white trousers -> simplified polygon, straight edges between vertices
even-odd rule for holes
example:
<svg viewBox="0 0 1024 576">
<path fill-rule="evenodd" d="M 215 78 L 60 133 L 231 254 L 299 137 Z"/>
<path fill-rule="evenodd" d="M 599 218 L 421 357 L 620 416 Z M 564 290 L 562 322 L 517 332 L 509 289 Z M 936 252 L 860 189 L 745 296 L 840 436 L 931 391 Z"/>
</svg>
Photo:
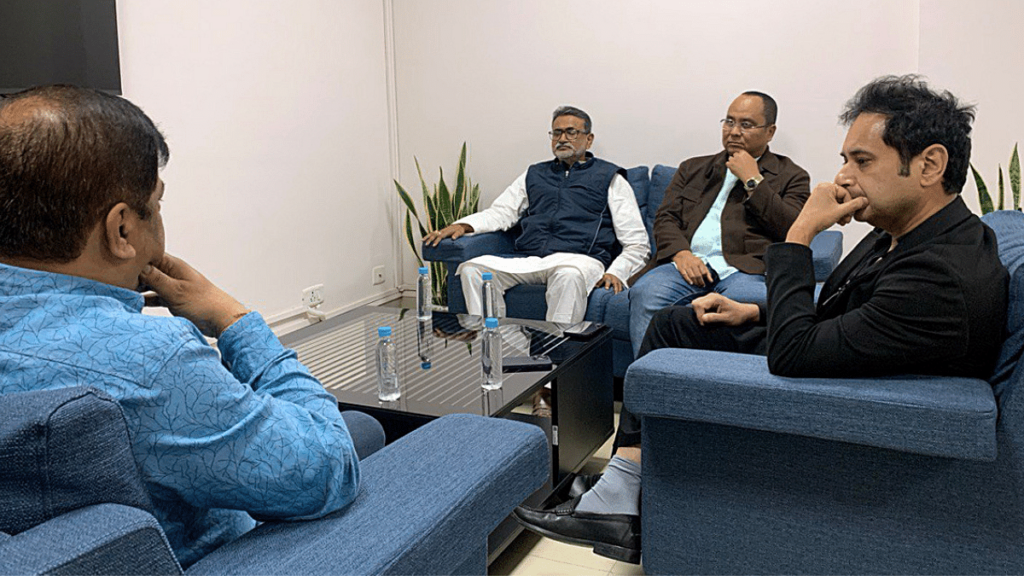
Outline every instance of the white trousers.
<svg viewBox="0 0 1024 576">
<path fill-rule="evenodd" d="M 475 258 L 461 264 L 456 272 L 461 276 L 463 292 L 469 314 L 480 315 L 482 311 L 482 272 L 491 272 L 497 293 L 500 297 L 496 303 L 500 314 L 505 315 L 504 291 L 520 284 L 546 285 L 545 299 L 547 304 L 546 321 L 573 324 L 582 321 L 586 311 L 588 295 L 603 273 L 603 266 L 598 260 L 586 256 L 571 255 L 582 261 L 566 263 L 564 258 L 556 258 L 547 262 L 539 258 L 506 260 L 515 271 L 502 270 L 504 262 L 496 262 L 497 258 L 490 256 Z M 536 260 L 539 265 L 530 266 L 529 260 Z"/>
</svg>

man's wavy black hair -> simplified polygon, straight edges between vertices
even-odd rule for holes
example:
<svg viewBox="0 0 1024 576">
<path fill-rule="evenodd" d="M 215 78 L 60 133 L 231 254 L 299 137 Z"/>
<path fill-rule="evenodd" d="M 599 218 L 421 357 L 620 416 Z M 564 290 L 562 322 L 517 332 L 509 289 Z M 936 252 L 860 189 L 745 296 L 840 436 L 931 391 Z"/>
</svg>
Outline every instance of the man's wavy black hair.
<svg viewBox="0 0 1024 576">
<path fill-rule="evenodd" d="M 125 99 L 88 89 L 59 85 L 31 89 L 0 99 L 0 223 L 0 256 L 41 261 L 68 262 L 80 256 L 93 229 L 118 202 L 125 202 L 144 219 L 151 216 L 147 203 L 157 184 L 158 170 L 168 161 L 169 151 L 163 135 L 140 109 Z"/>
<path fill-rule="evenodd" d="M 932 144 L 941 144 L 946 148 L 949 158 L 943 178 L 943 189 L 950 194 L 960 193 L 966 180 L 971 150 L 971 125 L 975 117 L 975 106 L 963 104 L 948 91 L 935 92 L 917 75 L 880 77 L 863 87 L 847 104 L 839 119 L 848 127 L 862 113 L 877 113 L 887 117 L 883 137 L 884 143 L 898 151 L 901 161 L 901 176 L 909 175 L 909 162 Z"/>
</svg>

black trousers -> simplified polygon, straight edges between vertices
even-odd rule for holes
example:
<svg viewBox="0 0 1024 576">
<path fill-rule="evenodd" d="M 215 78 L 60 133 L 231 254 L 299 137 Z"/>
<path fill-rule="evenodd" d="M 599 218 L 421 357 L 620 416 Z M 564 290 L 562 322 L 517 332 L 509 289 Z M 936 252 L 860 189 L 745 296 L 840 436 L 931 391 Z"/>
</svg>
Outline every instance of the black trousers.
<svg viewBox="0 0 1024 576">
<path fill-rule="evenodd" d="M 761 355 L 766 355 L 767 351 L 766 327 L 762 325 L 749 325 L 736 327 L 726 326 L 701 326 L 692 308 L 687 306 L 673 306 L 661 310 L 654 315 L 644 337 L 639 353 L 639 358 L 653 350 L 668 348 L 682 348 L 725 351 Z M 630 412 L 623 406 L 612 452 L 620 447 L 640 446 L 641 441 L 641 419 Z"/>
</svg>

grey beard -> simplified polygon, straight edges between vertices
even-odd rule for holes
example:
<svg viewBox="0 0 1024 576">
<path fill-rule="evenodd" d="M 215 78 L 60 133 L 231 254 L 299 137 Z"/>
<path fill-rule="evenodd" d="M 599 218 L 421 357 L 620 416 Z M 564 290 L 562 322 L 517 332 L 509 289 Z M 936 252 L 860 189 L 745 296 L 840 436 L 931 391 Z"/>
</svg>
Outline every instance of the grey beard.
<svg viewBox="0 0 1024 576">
<path fill-rule="evenodd" d="M 555 155 L 558 159 L 563 161 L 568 160 L 572 158 L 577 155 L 576 150 L 570 147 L 571 148 L 559 149 L 555 149 Z"/>
</svg>

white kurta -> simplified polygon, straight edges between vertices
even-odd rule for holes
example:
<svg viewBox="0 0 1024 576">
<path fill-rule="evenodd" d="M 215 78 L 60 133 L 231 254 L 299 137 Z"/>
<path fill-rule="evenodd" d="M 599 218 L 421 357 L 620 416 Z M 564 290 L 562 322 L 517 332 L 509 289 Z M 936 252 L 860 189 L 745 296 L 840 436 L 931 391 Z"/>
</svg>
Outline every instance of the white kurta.
<svg viewBox="0 0 1024 576">
<path fill-rule="evenodd" d="M 583 254 L 557 253 L 544 257 L 503 258 L 491 255 L 481 256 L 462 263 L 457 272 L 463 276 L 468 312 L 479 315 L 478 281 L 479 274 L 462 274 L 468 266 L 501 273 L 499 285 L 501 292 L 518 283 L 541 283 L 540 279 L 551 279 L 550 274 L 561 267 L 568 267 L 579 271 L 582 279 L 581 287 L 569 292 L 582 292 L 582 303 L 578 294 L 548 294 L 548 320 L 564 322 L 581 320 L 587 295 L 606 272 L 619 278 L 623 284 L 646 263 L 650 253 L 648 237 L 632 188 L 621 175 L 615 174 L 608 187 L 608 203 L 614 231 L 623 251 L 605 270 L 603 264 L 595 258 Z M 526 175 L 524 171 L 487 209 L 456 221 L 472 226 L 475 234 L 509 229 L 518 222 L 527 209 Z"/>
</svg>

